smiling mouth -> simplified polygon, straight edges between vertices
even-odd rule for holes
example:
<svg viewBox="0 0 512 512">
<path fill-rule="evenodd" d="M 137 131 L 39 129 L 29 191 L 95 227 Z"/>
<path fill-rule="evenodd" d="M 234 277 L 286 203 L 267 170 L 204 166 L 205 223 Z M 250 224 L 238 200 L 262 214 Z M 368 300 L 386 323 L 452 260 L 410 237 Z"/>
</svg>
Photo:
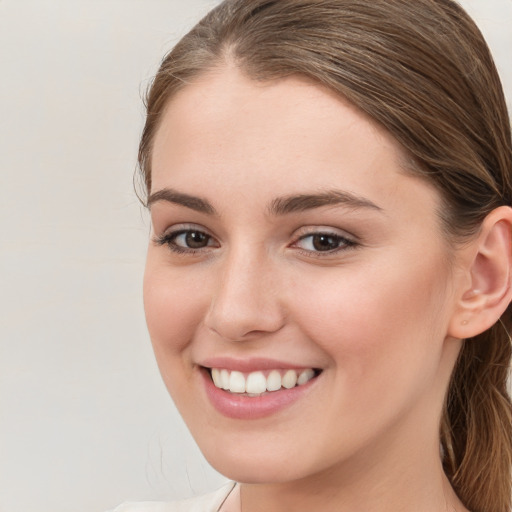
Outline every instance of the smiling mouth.
<svg viewBox="0 0 512 512">
<path fill-rule="evenodd" d="M 213 383 L 215 387 L 237 395 L 255 397 L 263 395 L 270 392 L 275 392 L 286 389 L 302 386 L 318 376 L 322 372 L 319 369 L 309 368 L 297 370 L 292 369 L 282 370 L 257 371 L 246 373 L 219 368 L 206 368 L 210 374 Z"/>
</svg>

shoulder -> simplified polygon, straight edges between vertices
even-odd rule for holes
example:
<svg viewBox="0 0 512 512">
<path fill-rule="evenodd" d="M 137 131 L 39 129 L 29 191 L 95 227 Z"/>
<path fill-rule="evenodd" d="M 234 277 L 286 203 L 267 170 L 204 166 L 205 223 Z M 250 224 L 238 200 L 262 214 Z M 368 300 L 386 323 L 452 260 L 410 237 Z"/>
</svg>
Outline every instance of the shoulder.
<svg viewBox="0 0 512 512">
<path fill-rule="evenodd" d="M 216 491 L 205 495 L 176 502 L 153 502 L 125 503 L 119 506 L 111 512 L 217 512 L 224 501 L 237 484 L 231 482 Z"/>
</svg>

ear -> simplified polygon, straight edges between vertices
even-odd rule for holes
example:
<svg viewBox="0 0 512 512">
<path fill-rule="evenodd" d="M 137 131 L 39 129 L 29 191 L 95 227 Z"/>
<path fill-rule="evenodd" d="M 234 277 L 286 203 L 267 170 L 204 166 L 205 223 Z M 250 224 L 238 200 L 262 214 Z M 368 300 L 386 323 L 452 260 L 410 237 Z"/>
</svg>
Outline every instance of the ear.
<svg viewBox="0 0 512 512">
<path fill-rule="evenodd" d="M 475 336 L 485 331 L 495 324 L 506 309 L 512 299 L 512 208 L 504 206 L 494 210 L 485 218 L 478 236 L 463 250 L 467 255 L 463 270 L 465 274 L 464 284 L 461 288 L 455 313 L 451 319 L 448 334 L 456 338 L 463 339 Z"/>
</svg>

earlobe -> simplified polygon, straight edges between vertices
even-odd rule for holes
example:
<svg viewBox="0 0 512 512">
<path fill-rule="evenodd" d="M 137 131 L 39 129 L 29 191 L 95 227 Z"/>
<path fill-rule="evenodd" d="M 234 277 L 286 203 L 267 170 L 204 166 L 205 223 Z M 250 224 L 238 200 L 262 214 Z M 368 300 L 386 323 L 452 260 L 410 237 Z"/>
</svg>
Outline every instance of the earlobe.
<svg viewBox="0 0 512 512">
<path fill-rule="evenodd" d="M 462 339 L 473 337 L 483 332 L 496 323 L 509 304 L 512 298 L 512 285 L 511 281 L 512 267 L 512 208 L 503 206 L 492 211 L 485 219 L 478 235 L 468 248 L 471 253 L 467 270 L 470 285 L 462 290 L 456 311 L 451 320 L 449 335 Z"/>
</svg>

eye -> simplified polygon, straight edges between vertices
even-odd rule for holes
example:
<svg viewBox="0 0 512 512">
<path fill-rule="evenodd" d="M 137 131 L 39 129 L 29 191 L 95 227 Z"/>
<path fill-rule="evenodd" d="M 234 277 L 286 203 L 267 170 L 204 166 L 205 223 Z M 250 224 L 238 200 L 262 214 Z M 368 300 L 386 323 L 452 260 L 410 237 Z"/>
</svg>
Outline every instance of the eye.
<svg viewBox="0 0 512 512">
<path fill-rule="evenodd" d="M 181 247 L 185 248 L 194 249 L 198 249 L 203 248 L 208 246 L 211 239 L 211 237 L 203 232 L 197 231 L 187 230 L 189 231 L 182 232 L 178 234 L 173 235 L 172 240 L 175 244 Z"/>
<path fill-rule="evenodd" d="M 338 234 L 323 232 L 318 232 L 312 233 L 300 237 L 293 245 L 308 252 L 317 253 L 321 252 L 326 253 L 332 253 L 355 246 L 356 242 Z"/>
<path fill-rule="evenodd" d="M 179 253 L 193 253 L 211 247 L 218 247 L 218 244 L 212 236 L 198 229 L 178 229 L 164 234 L 155 238 L 155 242 L 159 245 L 166 245 L 173 251 Z"/>
</svg>

